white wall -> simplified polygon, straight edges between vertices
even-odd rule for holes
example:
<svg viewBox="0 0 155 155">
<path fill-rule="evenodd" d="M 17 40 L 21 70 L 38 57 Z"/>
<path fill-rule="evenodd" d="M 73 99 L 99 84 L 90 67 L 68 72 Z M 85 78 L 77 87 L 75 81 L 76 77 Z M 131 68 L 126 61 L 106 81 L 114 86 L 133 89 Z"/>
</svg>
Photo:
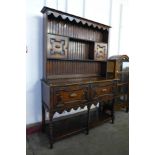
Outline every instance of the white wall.
<svg viewBox="0 0 155 155">
<path fill-rule="evenodd" d="M 112 1 L 108 0 L 85 0 L 85 17 L 92 20 L 102 23 L 103 23 L 108 25 L 109 23 L 109 16 L 110 2 Z"/>
<path fill-rule="evenodd" d="M 127 30 L 126 30 L 128 17 L 127 14 L 127 4 L 128 0 L 110 0 L 112 1 L 111 6 L 111 16 L 109 24 L 113 27 L 110 29 L 109 48 L 109 56 L 119 54 L 126 54 L 128 55 L 129 53 L 126 48 L 127 46 L 125 45 L 129 42 L 128 41 L 126 37 L 126 34 Z"/>
<path fill-rule="evenodd" d="M 42 26 L 42 15 L 40 11 L 44 4 L 44 1 L 38 0 L 27 0 L 26 9 L 26 34 L 27 48 L 28 52 L 26 55 L 26 120 L 27 124 L 28 124 L 41 121 L 41 89 L 40 80 L 42 77 L 42 44 L 43 40 L 42 35 L 43 37 Z"/>
<path fill-rule="evenodd" d="M 40 11 L 44 5 L 70 13 L 103 23 L 112 26 L 110 33 L 110 40 L 109 55 L 122 54 L 125 50 L 125 38 L 124 31 L 125 33 L 125 28 L 123 20 L 120 21 L 120 15 L 124 20 L 123 11 L 122 12 L 123 15 L 120 14 L 120 3 L 125 11 L 125 6 L 127 0 L 69 0 L 26 0 L 27 4 L 26 21 L 27 22 L 26 27 L 27 32 L 26 34 L 27 46 L 28 52 L 26 56 L 26 109 L 26 114 L 27 124 L 29 124 L 41 121 L 41 87 L 40 80 L 42 77 L 42 54 L 43 40 L 42 35 L 43 37 L 42 26 L 42 15 Z M 56 117 L 60 116 L 57 113 L 55 116 Z M 75 113 L 74 109 L 71 113 Z M 62 115 L 66 115 L 65 111 Z M 120 25 L 123 27 L 120 29 Z"/>
</svg>

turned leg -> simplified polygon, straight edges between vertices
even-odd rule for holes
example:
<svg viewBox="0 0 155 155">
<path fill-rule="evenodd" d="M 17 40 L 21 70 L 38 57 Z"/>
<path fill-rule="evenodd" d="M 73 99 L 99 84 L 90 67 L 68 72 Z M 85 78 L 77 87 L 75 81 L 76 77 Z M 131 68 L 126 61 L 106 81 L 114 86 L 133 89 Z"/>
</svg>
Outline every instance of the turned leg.
<svg viewBox="0 0 155 155">
<path fill-rule="evenodd" d="M 90 105 L 88 105 L 87 108 L 87 119 L 86 132 L 87 136 L 89 133 L 89 117 L 90 109 Z"/>
<path fill-rule="evenodd" d="M 53 114 L 54 113 L 50 112 L 50 116 L 49 127 L 49 135 L 50 147 L 52 150 L 53 146 L 53 141 L 54 143 L 53 138 Z"/>
<path fill-rule="evenodd" d="M 99 116 L 98 114 L 100 120 L 103 120 L 104 112 L 104 102 L 102 101 L 103 102 L 99 102 L 99 108 L 98 106 L 99 111 L 98 109 L 99 113 L 98 112 Z"/>
<path fill-rule="evenodd" d="M 111 104 L 112 108 L 111 106 L 111 112 L 112 124 L 114 123 L 114 98 L 112 101 L 112 106 Z"/>
<path fill-rule="evenodd" d="M 126 112 L 129 112 L 129 91 L 128 89 L 127 98 L 127 103 Z"/>
<path fill-rule="evenodd" d="M 101 105 L 99 101 L 98 113 L 100 114 L 101 112 Z"/>
<path fill-rule="evenodd" d="M 42 132 L 45 132 L 45 112 L 44 103 L 42 101 Z"/>
</svg>

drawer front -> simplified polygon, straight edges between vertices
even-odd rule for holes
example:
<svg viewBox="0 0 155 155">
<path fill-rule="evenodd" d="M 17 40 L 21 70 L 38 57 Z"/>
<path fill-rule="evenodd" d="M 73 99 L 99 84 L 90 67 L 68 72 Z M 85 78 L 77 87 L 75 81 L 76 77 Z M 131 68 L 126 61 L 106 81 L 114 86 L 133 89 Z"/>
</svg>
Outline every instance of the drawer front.
<svg viewBox="0 0 155 155">
<path fill-rule="evenodd" d="M 96 95 L 101 95 L 108 94 L 112 93 L 112 86 L 107 86 L 103 87 L 96 87 L 95 90 Z"/>
<path fill-rule="evenodd" d="M 82 105 L 86 105 L 88 101 L 88 87 L 80 86 L 74 86 L 70 87 L 59 87 L 55 89 L 55 108 L 72 108 Z"/>
<path fill-rule="evenodd" d="M 110 99 L 111 97 L 110 93 L 111 94 L 113 94 L 113 84 L 111 83 L 101 83 L 97 84 L 93 84 L 92 87 L 92 99 L 98 99 L 102 98 L 106 100 Z"/>
</svg>

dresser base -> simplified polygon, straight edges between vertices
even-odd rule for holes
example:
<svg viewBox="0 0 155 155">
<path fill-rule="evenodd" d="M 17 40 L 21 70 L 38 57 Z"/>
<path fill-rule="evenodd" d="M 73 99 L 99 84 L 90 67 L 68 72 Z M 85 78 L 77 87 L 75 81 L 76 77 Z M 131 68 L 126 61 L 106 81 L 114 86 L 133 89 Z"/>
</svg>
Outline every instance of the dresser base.
<svg viewBox="0 0 155 155">
<path fill-rule="evenodd" d="M 83 111 L 78 113 L 65 116 L 53 119 L 53 134 L 54 142 L 68 137 L 74 135 L 75 135 L 82 132 L 82 133 L 87 134 L 86 129 L 86 120 L 87 122 L 86 115 L 87 111 Z M 111 123 L 111 116 L 107 113 L 100 114 L 102 113 L 100 113 L 98 108 L 93 108 L 95 109 L 91 109 L 90 112 L 89 117 L 90 115 L 89 122 L 89 128 L 92 128 L 102 124 L 105 122 L 110 121 Z M 49 124 L 47 120 L 45 129 L 46 133 L 49 133 Z"/>
</svg>

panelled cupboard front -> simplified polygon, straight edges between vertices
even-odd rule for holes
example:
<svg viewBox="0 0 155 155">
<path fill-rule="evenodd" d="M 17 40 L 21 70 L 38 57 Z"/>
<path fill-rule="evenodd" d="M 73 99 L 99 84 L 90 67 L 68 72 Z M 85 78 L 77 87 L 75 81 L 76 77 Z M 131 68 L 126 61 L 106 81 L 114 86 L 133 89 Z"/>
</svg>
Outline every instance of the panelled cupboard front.
<svg viewBox="0 0 155 155">
<path fill-rule="evenodd" d="M 106 79 L 107 69 L 108 47 L 108 42 L 109 26 L 86 19 L 73 15 L 49 8 L 45 7 L 40 11 L 43 13 L 44 25 L 44 39 L 43 62 L 43 68 L 42 91 L 42 124 L 44 129 L 46 124 L 45 117 L 46 110 L 49 112 L 49 136 L 51 149 L 53 146 L 54 139 L 53 134 L 53 116 L 56 112 L 61 113 L 66 110 L 66 111 L 70 111 L 72 108 L 75 109 L 87 107 L 86 120 L 85 127 L 80 130 L 86 130 L 87 135 L 89 132 L 89 118 L 90 108 L 92 104 L 97 105 L 99 102 L 99 108 L 101 112 L 105 104 L 107 104 L 111 113 L 110 114 L 113 123 L 114 118 L 113 109 L 114 97 L 115 79 Z"/>
</svg>

